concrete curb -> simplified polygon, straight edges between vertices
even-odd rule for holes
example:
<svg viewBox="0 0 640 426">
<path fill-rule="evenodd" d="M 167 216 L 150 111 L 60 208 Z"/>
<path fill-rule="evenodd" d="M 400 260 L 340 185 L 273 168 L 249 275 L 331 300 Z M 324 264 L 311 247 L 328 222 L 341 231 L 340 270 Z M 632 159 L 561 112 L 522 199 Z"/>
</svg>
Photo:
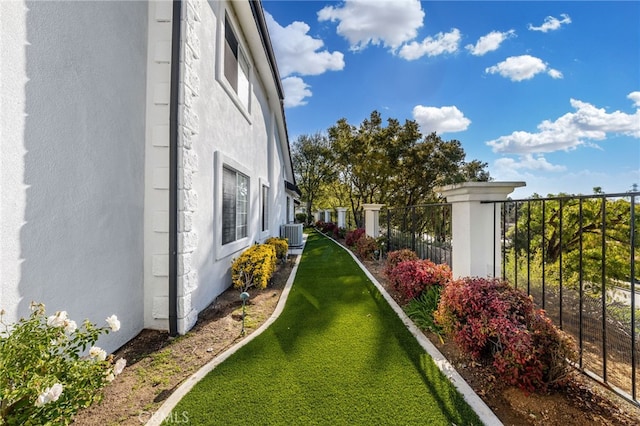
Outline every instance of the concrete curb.
<svg viewBox="0 0 640 426">
<path fill-rule="evenodd" d="M 491 426 L 503 424 L 500 420 L 486 404 L 475 392 L 442 354 L 426 337 L 376 279 L 360 261 L 353 252 L 349 250 L 332 238 L 327 236 L 332 241 L 350 254 L 355 261 L 380 292 L 408 329 L 442 372 L 453 384 L 462 395 L 464 399 L 475 412 L 483 423 Z"/>
<path fill-rule="evenodd" d="M 295 278 L 302 255 L 298 255 L 294 266 L 287 281 L 274 311 L 267 321 L 252 333 L 207 363 L 199 370 L 184 381 L 169 397 L 151 417 L 147 422 L 145 426 L 158 426 L 168 417 L 172 416 L 172 411 L 181 399 L 192 389 L 194 385 L 205 377 L 210 372 L 245 345 L 263 332 L 279 317 L 283 310 Z M 306 241 L 306 234 L 303 246 Z"/>
</svg>

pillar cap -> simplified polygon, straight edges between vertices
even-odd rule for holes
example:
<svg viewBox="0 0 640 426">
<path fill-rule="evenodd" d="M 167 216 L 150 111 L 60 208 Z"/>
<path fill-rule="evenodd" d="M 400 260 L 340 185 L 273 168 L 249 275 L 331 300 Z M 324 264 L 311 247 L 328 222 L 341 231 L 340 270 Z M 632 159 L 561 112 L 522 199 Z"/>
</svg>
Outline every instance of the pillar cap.
<svg viewBox="0 0 640 426">
<path fill-rule="evenodd" d="M 367 204 L 362 204 L 363 209 L 366 210 L 380 210 L 384 205 L 385 204 L 380 204 L 371 203 Z"/>
<path fill-rule="evenodd" d="M 446 198 L 448 202 L 479 201 L 496 201 L 505 200 L 510 193 L 516 188 L 526 186 L 526 183 L 522 181 L 510 181 L 500 182 L 493 181 L 491 182 L 467 182 L 443 186 L 434 189 L 439 193 Z"/>
</svg>

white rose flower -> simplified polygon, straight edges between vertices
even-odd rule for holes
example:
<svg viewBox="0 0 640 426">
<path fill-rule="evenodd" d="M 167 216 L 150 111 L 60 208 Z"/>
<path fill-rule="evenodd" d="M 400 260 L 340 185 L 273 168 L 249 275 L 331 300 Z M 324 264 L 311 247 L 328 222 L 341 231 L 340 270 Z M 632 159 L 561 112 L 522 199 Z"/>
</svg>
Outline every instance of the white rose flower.
<svg viewBox="0 0 640 426">
<path fill-rule="evenodd" d="M 59 383 L 55 383 L 52 387 L 45 389 L 45 391 L 39 395 L 35 403 L 36 407 L 40 407 L 50 402 L 54 402 L 58 400 L 61 395 L 63 391 L 63 386 Z"/>
<path fill-rule="evenodd" d="M 71 334 L 75 332 L 77 328 L 77 324 L 75 321 L 71 320 L 66 320 L 64 325 L 64 329 L 67 334 Z"/>
<path fill-rule="evenodd" d="M 56 383 L 50 388 L 48 393 L 50 402 L 51 401 L 57 401 L 61 395 L 63 390 L 63 386 L 59 383 Z"/>
<path fill-rule="evenodd" d="M 122 358 L 121 358 L 117 360 L 114 366 L 113 372 L 116 376 L 120 374 L 121 374 L 125 367 L 127 362 L 126 359 Z"/>
<path fill-rule="evenodd" d="M 113 382 L 111 381 L 115 380 L 115 375 L 113 373 L 110 373 L 106 376 L 105 380 L 108 382 Z"/>
<path fill-rule="evenodd" d="M 106 321 L 113 332 L 117 332 L 120 328 L 120 321 L 118 320 L 116 315 L 111 315 L 110 317 L 106 318 Z"/>
<path fill-rule="evenodd" d="M 47 320 L 47 325 L 51 327 L 64 327 L 65 325 L 65 321 L 67 321 L 67 312 L 65 311 L 57 311 L 55 315 L 49 316 Z"/>
<path fill-rule="evenodd" d="M 46 393 L 41 393 L 36 400 L 35 405 L 37 407 L 41 407 L 47 403 L 48 402 L 49 402 L 46 396 Z"/>
<path fill-rule="evenodd" d="M 104 361 L 106 358 L 106 351 L 98 347 L 94 346 L 92 348 L 91 346 L 89 353 L 90 357 L 98 360 L 99 361 Z"/>
</svg>

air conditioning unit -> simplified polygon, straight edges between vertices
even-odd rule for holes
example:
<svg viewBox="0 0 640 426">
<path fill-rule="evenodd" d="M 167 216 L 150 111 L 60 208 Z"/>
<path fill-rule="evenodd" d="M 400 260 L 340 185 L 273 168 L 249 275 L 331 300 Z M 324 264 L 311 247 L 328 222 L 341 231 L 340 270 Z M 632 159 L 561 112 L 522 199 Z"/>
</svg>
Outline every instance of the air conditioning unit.
<svg viewBox="0 0 640 426">
<path fill-rule="evenodd" d="M 289 247 L 298 247 L 302 246 L 303 242 L 303 224 L 286 224 L 280 226 L 280 236 L 283 238 L 287 238 Z"/>
</svg>

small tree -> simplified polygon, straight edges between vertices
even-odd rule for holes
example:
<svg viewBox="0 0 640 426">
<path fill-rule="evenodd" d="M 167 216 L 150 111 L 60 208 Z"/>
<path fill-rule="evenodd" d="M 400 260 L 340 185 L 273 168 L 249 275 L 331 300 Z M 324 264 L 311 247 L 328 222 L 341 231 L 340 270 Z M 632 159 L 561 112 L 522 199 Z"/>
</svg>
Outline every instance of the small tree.
<svg viewBox="0 0 640 426">
<path fill-rule="evenodd" d="M 311 210 L 324 185 L 325 185 L 334 178 L 335 173 L 333 165 L 333 156 L 326 136 L 318 133 L 312 135 L 302 135 L 293 143 L 292 150 L 292 161 L 294 165 L 296 181 L 303 195 L 303 198 L 306 202 L 306 218 L 312 218 Z"/>
</svg>

